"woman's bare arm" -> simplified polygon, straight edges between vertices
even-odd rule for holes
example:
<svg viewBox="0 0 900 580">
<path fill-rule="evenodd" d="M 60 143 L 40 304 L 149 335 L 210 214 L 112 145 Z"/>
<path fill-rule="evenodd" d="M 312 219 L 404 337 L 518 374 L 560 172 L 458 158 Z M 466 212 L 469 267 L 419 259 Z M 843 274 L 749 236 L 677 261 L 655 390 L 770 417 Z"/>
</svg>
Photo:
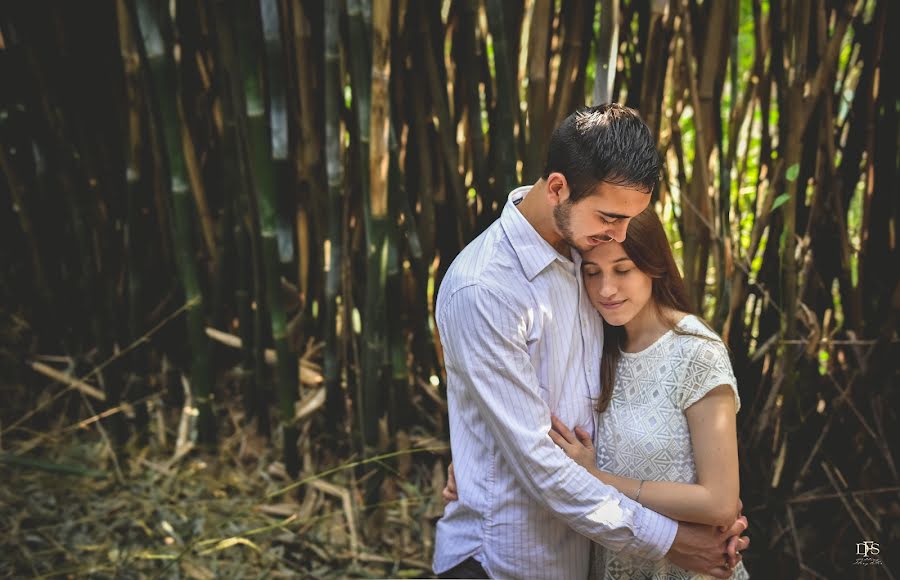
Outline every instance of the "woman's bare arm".
<svg viewBox="0 0 900 580">
<path fill-rule="evenodd" d="M 660 481 L 641 481 L 601 472 L 596 466 L 596 453 L 586 432 L 577 427 L 574 433 L 554 417 L 550 436 L 567 454 L 606 484 L 611 485 L 630 498 L 636 498 L 644 506 L 677 520 L 719 526 L 730 526 L 738 516 L 739 483 L 734 394 L 728 385 L 719 385 L 685 411 L 690 431 L 698 480 L 697 484 L 690 484 Z"/>
</svg>

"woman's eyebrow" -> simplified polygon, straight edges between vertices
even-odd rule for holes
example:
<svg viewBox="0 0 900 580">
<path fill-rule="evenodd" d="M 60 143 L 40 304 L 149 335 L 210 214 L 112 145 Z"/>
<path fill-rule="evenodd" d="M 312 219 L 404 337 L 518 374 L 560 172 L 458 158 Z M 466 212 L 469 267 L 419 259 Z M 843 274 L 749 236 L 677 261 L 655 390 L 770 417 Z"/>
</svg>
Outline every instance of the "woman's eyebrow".
<svg viewBox="0 0 900 580">
<path fill-rule="evenodd" d="M 624 256 L 611 261 L 613 262 L 610 263 L 615 264 L 624 261 L 630 261 L 630 257 Z M 582 267 L 590 265 L 593 266 L 599 266 L 599 264 L 595 262 L 588 260 L 582 260 Z"/>
</svg>

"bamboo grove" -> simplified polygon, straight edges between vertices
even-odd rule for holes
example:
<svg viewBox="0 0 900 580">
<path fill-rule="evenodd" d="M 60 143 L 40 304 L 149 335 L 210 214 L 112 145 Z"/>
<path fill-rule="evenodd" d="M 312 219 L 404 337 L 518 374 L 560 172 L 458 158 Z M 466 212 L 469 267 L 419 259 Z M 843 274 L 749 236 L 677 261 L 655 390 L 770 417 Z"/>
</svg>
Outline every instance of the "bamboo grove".
<svg viewBox="0 0 900 580">
<path fill-rule="evenodd" d="M 292 477 L 344 457 L 363 457 L 447 438 L 440 345 L 431 310 L 443 273 L 459 250 L 498 216 L 508 191 L 539 177 L 552 127 L 579 106 L 613 100 L 638 109 L 657 137 L 665 169 L 653 199 L 669 230 L 694 304 L 727 339 L 744 402 L 739 418 L 744 509 L 759 533 L 757 559 L 747 557 L 755 573 L 819 574 L 848 568 L 854 543 L 897 533 L 883 521 L 897 510 L 898 471 L 890 441 L 896 441 L 897 316 L 900 305 L 897 264 L 899 3 L 889 0 L 421 0 L 177 0 L 119 0 L 107 2 L 4 2 L 0 8 L 0 239 L 4 383 L 28 385 L 16 416 L 3 416 L 4 441 L 61 413 L 73 420 L 111 409 L 103 422 L 120 440 L 150 431 L 148 407 L 195 407 L 198 441 L 214 447 L 225 403 L 242 405 L 261 433 L 271 434 Z M 374 499 L 383 470 L 368 485 L 367 499 Z M 48 355 L 66 355 L 64 370 Z"/>
</svg>

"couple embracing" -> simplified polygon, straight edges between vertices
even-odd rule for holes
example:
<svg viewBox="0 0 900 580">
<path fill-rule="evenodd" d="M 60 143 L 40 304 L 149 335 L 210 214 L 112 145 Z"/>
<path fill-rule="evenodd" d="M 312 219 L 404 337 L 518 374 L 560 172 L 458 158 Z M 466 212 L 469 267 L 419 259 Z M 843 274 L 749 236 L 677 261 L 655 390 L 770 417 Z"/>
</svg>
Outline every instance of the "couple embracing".
<svg viewBox="0 0 900 580">
<path fill-rule="evenodd" d="M 435 313 L 445 356 L 453 463 L 445 496 L 449 501 L 437 528 L 434 570 L 442 578 L 594 578 L 748 578 L 738 552 L 749 545 L 740 509 L 735 415 L 740 403 L 728 354 L 720 338 L 693 314 L 661 223 L 649 204 L 661 167 L 650 131 L 633 110 L 613 104 L 578 110 L 553 131 L 544 174 L 535 184 L 512 191 L 499 219 L 461 252 L 443 278 Z"/>
</svg>

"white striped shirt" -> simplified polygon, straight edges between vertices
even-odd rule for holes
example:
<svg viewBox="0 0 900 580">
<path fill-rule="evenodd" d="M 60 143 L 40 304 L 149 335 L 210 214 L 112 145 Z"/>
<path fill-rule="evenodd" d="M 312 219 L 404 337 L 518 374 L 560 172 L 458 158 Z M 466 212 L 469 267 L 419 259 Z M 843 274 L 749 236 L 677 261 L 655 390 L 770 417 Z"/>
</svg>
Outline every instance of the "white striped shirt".
<svg viewBox="0 0 900 580">
<path fill-rule="evenodd" d="M 602 344 L 602 321 L 585 294 L 580 273 L 580 257 L 574 249 L 569 261 L 539 235 L 515 206 L 531 189 L 527 186 L 513 190 L 500 218 L 461 252 L 447 272 L 438 295 L 436 312 L 447 372 L 451 443 L 459 500 L 449 504 L 437 526 L 434 570 L 441 573 L 474 556 L 493 578 L 588 578 L 591 539 L 615 550 L 654 560 L 662 559 L 674 539 L 678 523 L 645 508 L 598 480 L 564 454 L 548 437 L 551 411 L 570 427 L 580 425 L 593 435 L 595 428 L 593 406 L 600 393 L 599 367 Z"/>
</svg>

